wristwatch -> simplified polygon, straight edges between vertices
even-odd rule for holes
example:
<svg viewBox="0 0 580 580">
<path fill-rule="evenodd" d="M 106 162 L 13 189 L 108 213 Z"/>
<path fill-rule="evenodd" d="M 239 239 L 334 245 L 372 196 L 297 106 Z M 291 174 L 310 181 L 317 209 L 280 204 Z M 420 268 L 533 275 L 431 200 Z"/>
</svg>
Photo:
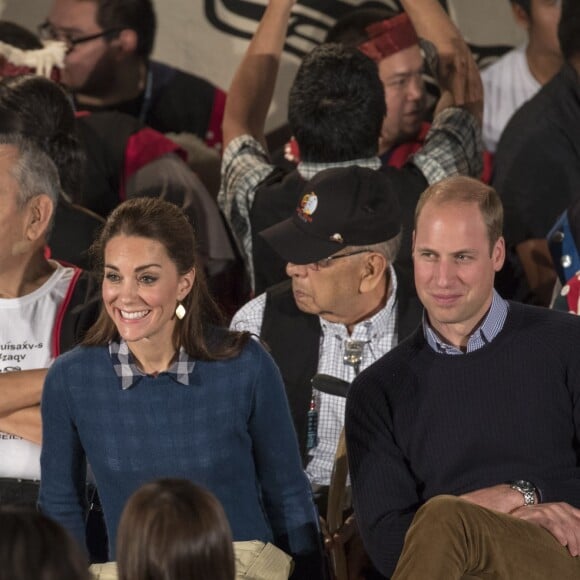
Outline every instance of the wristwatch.
<svg viewBox="0 0 580 580">
<path fill-rule="evenodd" d="M 535 487 L 531 482 L 524 480 L 518 480 L 510 482 L 510 488 L 519 492 L 523 495 L 524 502 L 524 506 L 533 505 L 537 503 L 537 491 Z"/>
</svg>

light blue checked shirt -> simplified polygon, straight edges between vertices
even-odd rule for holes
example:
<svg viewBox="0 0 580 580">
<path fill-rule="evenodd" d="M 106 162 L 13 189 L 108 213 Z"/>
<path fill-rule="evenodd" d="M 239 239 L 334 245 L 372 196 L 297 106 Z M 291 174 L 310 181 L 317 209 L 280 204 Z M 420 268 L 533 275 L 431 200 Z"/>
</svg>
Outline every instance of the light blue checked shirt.
<svg viewBox="0 0 580 580">
<path fill-rule="evenodd" d="M 492 302 L 489 310 L 479 327 L 469 337 L 466 350 L 464 351 L 443 341 L 439 335 L 434 331 L 429 322 L 426 311 L 424 311 L 423 318 L 423 329 L 426 340 L 430 347 L 437 352 L 450 355 L 459 355 L 469 353 L 478 350 L 491 342 L 502 330 L 508 313 L 509 307 L 508 302 L 504 300 L 494 289 L 493 294 Z"/>
</svg>

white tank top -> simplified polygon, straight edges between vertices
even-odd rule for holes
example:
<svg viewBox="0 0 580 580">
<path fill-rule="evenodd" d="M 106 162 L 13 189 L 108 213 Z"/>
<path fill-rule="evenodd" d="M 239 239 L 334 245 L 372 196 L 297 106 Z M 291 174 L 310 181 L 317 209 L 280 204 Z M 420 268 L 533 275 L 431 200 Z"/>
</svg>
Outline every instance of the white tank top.
<svg viewBox="0 0 580 580">
<path fill-rule="evenodd" d="M 74 274 L 74 269 L 57 264 L 57 269 L 43 285 L 33 292 L 22 297 L 9 299 L 0 299 L 0 372 L 17 372 L 21 370 L 48 368 L 53 361 L 51 350 L 52 333 L 58 308 L 65 296 Z M 40 478 L 40 446 L 14 435 L 0 431 L 0 477 L 6 477 L 36 480 Z"/>
</svg>

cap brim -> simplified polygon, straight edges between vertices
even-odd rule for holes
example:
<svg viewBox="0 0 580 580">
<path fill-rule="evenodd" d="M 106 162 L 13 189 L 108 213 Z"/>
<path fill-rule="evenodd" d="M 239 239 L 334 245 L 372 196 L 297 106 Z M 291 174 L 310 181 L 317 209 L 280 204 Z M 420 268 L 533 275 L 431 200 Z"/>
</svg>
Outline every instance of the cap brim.
<svg viewBox="0 0 580 580">
<path fill-rule="evenodd" d="M 259 233 L 275 251 L 278 254 L 287 262 L 301 265 L 313 263 L 330 256 L 339 251 L 344 245 L 330 240 L 326 240 L 310 235 L 301 229 L 293 218 L 289 218 L 264 230 Z"/>
</svg>

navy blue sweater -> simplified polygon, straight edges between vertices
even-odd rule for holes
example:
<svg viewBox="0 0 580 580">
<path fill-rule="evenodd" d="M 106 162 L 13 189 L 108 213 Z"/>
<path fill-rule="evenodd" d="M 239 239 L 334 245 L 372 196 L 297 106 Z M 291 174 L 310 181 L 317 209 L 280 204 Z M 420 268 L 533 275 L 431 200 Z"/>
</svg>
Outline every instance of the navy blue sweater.
<svg viewBox="0 0 580 580">
<path fill-rule="evenodd" d="M 142 483 L 161 477 L 177 477 L 189 479 L 204 486 L 216 495 L 222 503 L 232 528 L 234 539 L 271 541 L 292 555 L 314 553 L 319 549 L 317 517 L 307 480 L 302 470 L 298 449 L 280 375 L 271 358 L 255 341 L 250 341 L 239 357 L 225 361 L 211 362 L 196 361 L 188 387 L 178 383 L 164 372 L 157 377 L 145 376 L 128 390 L 122 390 L 120 381 L 114 371 L 107 347 L 79 347 L 58 358 L 47 374 L 42 401 L 43 437 L 40 503 L 42 511 L 65 526 L 80 542 L 84 542 L 84 517 L 80 490 L 84 489 L 86 457 L 94 472 L 102 502 L 113 556 L 120 513 L 129 497 Z"/>
<path fill-rule="evenodd" d="M 346 431 L 356 514 L 365 545 L 378 569 L 388 576 L 392 574 L 401 551 L 405 534 L 418 508 L 431 497 L 442 494 L 456 495 L 517 479 L 531 480 L 540 490 L 542 501 L 565 501 L 580 508 L 580 317 L 511 303 L 504 329 L 490 344 L 470 354 L 456 357 L 434 352 L 425 341 L 422 328 L 358 376 L 350 391 L 346 411 Z"/>
</svg>

